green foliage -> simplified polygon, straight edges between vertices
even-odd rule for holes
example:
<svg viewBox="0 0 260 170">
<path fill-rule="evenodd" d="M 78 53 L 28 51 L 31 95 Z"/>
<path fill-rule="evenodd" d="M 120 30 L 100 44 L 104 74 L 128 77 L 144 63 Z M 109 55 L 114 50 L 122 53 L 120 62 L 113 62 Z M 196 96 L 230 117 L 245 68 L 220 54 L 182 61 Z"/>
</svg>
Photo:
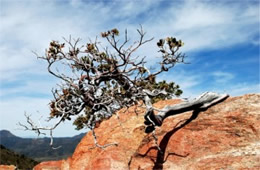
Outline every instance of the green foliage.
<svg viewBox="0 0 260 170">
<path fill-rule="evenodd" d="M 179 96 L 183 93 L 179 86 L 180 85 L 175 85 L 175 83 L 173 82 L 167 83 L 164 79 L 163 81 L 156 83 L 153 84 L 153 89 L 164 90 L 167 92 L 167 95 L 159 95 L 155 97 L 152 98 L 152 103 L 153 103 L 157 102 L 161 100 L 168 99 L 172 98 L 172 95 L 174 95 L 178 97 Z"/>
<path fill-rule="evenodd" d="M 111 30 L 106 32 L 102 32 L 101 35 L 104 39 L 105 38 L 111 35 L 112 36 L 118 36 L 119 34 L 119 33 L 118 29 L 115 28 Z"/>
<path fill-rule="evenodd" d="M 48 62 L 48 71 L 57 78 L 61 79 L 63 83 L 59 87 L 61 88 L 53 92 L 54 98 L 50 104 L 51 111 L 50 118 L 61 118 L 62 121 L 71 120 L 71 116 L 77 116 L 73 124 L 75 125 L 77 130 L 81 129 L 85 127 L 91 129 L 95 128 L 95 124 L 109 117 L 121 108 L 132 106 L 142 100 L 145 104 L 152 102 L 153 103 L 163 99 L 169 99 L 173 96 L 180 96 L 182 93 L 179 86 L 172 82 L 161 81 L 161 82 L 156 81 L 156 77 L 160 75 L 162 72 L 166 72 L 175 66 L 175 64 L 184 62 L 185 55 L 177 51 L 183 44 L 183 42 L 173 37 L 168 37 L 164 39 L 160 39 L 157 43 L 161 57 L 156 69 L 147 68 L 145 58 L 138 57 L 134 55 L 138 48 L 153 39 L 144 40 L 145 33 L 142 29 L 136 29 L 140 36 L 139 40 L 131 42 L 128 37 L 126 30 L 123 43 L 118 37 L 120 34 L 117 28 L 101 33 L 101 37 L 108 41 L 109 47 L 103 47 L 97 39 L 93 42 L 91 41 L 78 48 L 79 38 L 74 44 L 71 40 L 67 41 L 69 52 L 64 49 L 65 44 L 56 41 L 52 41 L 45 57 L 41 57 Z M 66 63 L 69 69 L 63 74 L 58 71 L 59 69 L 52 69 L 53 62 L 57 66 Z M 73 72 L 73 76 L 66 75 L 69 71 Z M 147 103 L 147 97 L 151 100 Z"/>
<path fill-rule="evenodd" d="M 90 117 L 90 113 L 89 115 L 86 111 L 85 113 L 86 113 L 84 116 L 82 115 L 76 118 L 76 120 L 74 120 L 73 125 L 77 126 L 76 127 L 75 129 L 78 130 L 80 130 L 84 128 L 86 123 L 87 123 Z"/>
<path fill-rule="evenodd" d="M 14 165 L 19 169 L 33 169 L 34 166 L 39 163 L 40 162 L 38 162 L 23 155 L 20 155 L 6 148 L 2 145 L 0 145 L 0 164 L 3 165 Z"/>
<path fill-rule="evenodd" d="M 23 138 L 17 137 L 9 133 L 11 135 L 4 135 L 2 130 L 1 132 L 0 130 L 0 144 L 2 145 L 6 148 L 10 149 L 18 154 L 23 155 L 26 157 L 28 157 L 40 162 L 41 161 L 55 160 L 66 159 L 67 157 L 72 155 L 77 145 L 85 134 L 81 134 L 73 137 L 54 138 L 55 143 L 54 146 L 61 146 L 61 148 L 54 150 L 50 147 L 49 142 L 50 142 L 50 138 L 40 138 L 36 139 L 30 138 Z M 1 162 L 2 160 L 2 149 L 1 151 Z M 30 169 L 32 168 L 28 168 L 26 169 Z M 8 158 L 8 154 L 7 157 L 5 158 Z"/>
</svg>

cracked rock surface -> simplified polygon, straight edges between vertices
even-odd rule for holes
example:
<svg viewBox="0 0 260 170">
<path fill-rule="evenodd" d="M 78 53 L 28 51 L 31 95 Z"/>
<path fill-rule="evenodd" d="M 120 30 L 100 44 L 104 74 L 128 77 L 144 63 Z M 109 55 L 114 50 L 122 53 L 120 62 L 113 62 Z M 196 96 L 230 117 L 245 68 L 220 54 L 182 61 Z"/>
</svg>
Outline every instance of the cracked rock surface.
<svg viewBox="0 0 260 170">
<path fill-rule="evenodd" d="M 201 170 L 216 169 L 260 169 L 260 94 L 250 94 L 242 96 L 229 98 L 223 102 L 210 108 L 204 112 L 200 112 L 197 118 L 184 126 L 181 125 L 192 115 L 192 111 L 166 118 L 162 126 L 157 128 L 155 132 L 158 139 L 158 144 L 162 150 L 159 153 L 154 140 L 151 134 L 144 133 L 145 128 L 144 121 L 144 110 L 139 108 L 132 107 L 126 112 L 122 110 L 118 112 L 119 119 L 115 116 L 101 123 L 95 130 L 99 144 L 104 145 L 110 143 L 118 143 L 118 146 L 111 146 L 104 149 L 96 148 L 93 149 L 94 141 L 91 133 L 89 133 L 81 140 L 72 156 L 66 160 L 45 162 L 39 164 L 33 169 L 37 170 L 50 169 L 79 170 L 109 170 L 142 169 L 146 170 L 157 169 L 174 170 L 197 169 Z M 174 100 L 160 101 L 154 105 L 161 108 L 167 105 L 172 105 L 180 102 L 180 100 Z"/>
</svg>

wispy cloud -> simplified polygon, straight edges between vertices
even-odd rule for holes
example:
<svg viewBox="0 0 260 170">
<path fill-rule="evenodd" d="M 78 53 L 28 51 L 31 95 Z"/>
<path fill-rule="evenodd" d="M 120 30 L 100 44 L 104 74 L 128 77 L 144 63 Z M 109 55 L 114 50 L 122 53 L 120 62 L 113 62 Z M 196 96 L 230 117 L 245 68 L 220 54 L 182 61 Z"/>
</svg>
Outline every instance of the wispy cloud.
<svg viewBox="0 0 260 170">
<path fill-rule="evenodd" d="M 217 72 L 213 72 L 212 74 L 214 77 L 216 83 L 225 83 L 233 79 L 234 77 L 234 75 L 232 73 L 220 71 L 215 71 Z"/>
<path fill-rule="evenodd" d="M 229 93 L 233 96 L 239 96 L 245 94 L 256 93 L 260 94 L 260 85 L 259 83 L 257 84 L 241 83 L 239 84 L 237 84 L 227 88 L 228 93 Z"/>
<path fill-rule="evenodd" d="M 252 41 L 253 43 L 254 36 L 258 35 L 259 21 L 259 8 L 257 5 L 240 3 L 233 3 L 229 5 L 223 1 L 222 3 L 204 3 L 207 1 L 189 1 L 187 0 L 183 3 L 179 5 L 173 2 L 171 6 L 155 18 L 150 18 L 150 20 L 147 24 L 152 31 L 152 33 L 155 33 L 161 36 L 168 36 L 164 33 L 175 35 L 184 40 L 185 44 L 184 51 L 206 49 L 216 49 L 231 46 L 236 44 L 248 42 Z"/>
<path fill-rule="evenodd" d="M 242 83 L 234 83 L 228 84 L 224 86 L 221 87 L 223 88 L 216 87 L 212 87 L 212 90 L 219 93 L 227 93 L 231 96 L 240 96 L 246 94 L 251 94 L 256 93 L 260 94 L 260 84 L 258 83 L 249 83 L 246 82 Z"/>
<path fill-rule="evenodd" d="M 258 34 L 259 12 L 257 5 L 246 5 L 241 8 L 241 3 L 233 3 L 232 6 L 221 3 L 205 3 L 205 1 L 178 1 L 170 3 L 168 7 L 154 8 L 154 6 L 161 5 L 168 1 L 142 1 L 142 5 L 136 1 L 122 2 L 118 1 L 114 1 L 94 3 L 91 1 L 69 1 L 70 4 L 48 1 L 48 3 L 42 1 L 22 3 L 22 0 L 17 3 L 10 3 L 3 1 L 6 8 L 2 8 L 1 17 L 1 40 L 0 42 L 1 58 L 6 60 L 1 66 L 0 74 L 8 74 L 11 70 L 24 69 L 30 67 L 37 67 L 37 60 L 33 58 L 32 49 L 43 55 L 49 41 L 53 39 L 59 39 L 71 35 L 74 37 L 82 37 L 86 42 L 88 37 L 94 37 L 102 31 L 113 27 L 128 28 L 131 34 L 138 26 L 138 24 L 143 24 L 148 33 L 148 37 L 155 37 L 154 43 L 160 38 L 172 35 L 184 40 L 185 44 L 183 51 L 187 52 L 191 50 L 210 49 L 221 48 L 249 41 L 256 44 L 254 36 Z M 141 50 L 147 51 L 149 56 L 155 56 L 157 51 L 154 45 L 148 45 L 146 49 Z M 145 18 L 139 19 L 139 15 Z M 132 22 L 128 22 L 131 18 Z"/>
<path fill-rule="evenodd" d="M 45 50 L 50 40 L 58 40 L 62 41 L 62 37 L 67 37 L 70 35 L 75 38 L 81 37 L 83 45 L 89 38 L 94 39 L 100 32 L 116 27 L 123 31 L 127 27 L 131 40 L 137 39 L 136 29 L 141 23 L 147 33 L 147 38 L 154 37 L 154 40 L 139 50 L 138 54 L 147 56 L 147 60 L 152 67 L 157 60 L 157 54 L 156 41 L 160 38 L 164 38 L 168 36 L 175 36 L 184 41 L 185 45 L 182 51 L 190 54 L 194 52 L 198 53 L 207 50 L 221 50 L 241 44 L 249 44 L 253 47 L 259 47 L 259 2 L 254 0 L 242 1 L 226 1 L 192 0 L 176 1 L 160 0 L 156 1 L 146 0 L 140 1 L 136 0 L 132 1 L 105 0 L 101 1 L 69 0 L 63 1 L 18 1 L 0 0 L 0 11 L 0 58 L 1 106 L 1 117 L 10 117 L 12 121 L 17 122 L 23 118 L 22 112 L 26 110 L 33 113 L 36 109 L 43 113 L 47 112 L 46 107 L 49 96 L 51 87 L 55 86 L 56 80 L 50 78 L 46 70 L 46 63 L 36 58 L 31 51 L 35 51 L 40 55 L 44 55 Z M 206 90 L 211 89 L 217 91 L 222 88 L 226 81 L 230 83 L 224 88 L 234 95 L 250 92 L 260 91 L 257 83 L 244 82 L 240 79 L 239 82 L 233 89 L 231 83 L 241 76 L 237 74 L 238 70 L 224 70 L 215 71 L 214 64 L 217 61 L 217 56 L 214 61 L 207 61 L 211 68 L 206 71 L 176 69 L 174 72 L 159 78 L 175 82 L 180 85 L 184 92 L 185 97 L 194 96 Z M 259 54 L 254 54 L 251 58 L 247 54 L 245 61 L 257 61 Z M 210 78 L 216 85 L 210 87 L 206 86 Z M 42 100 L 36 95 L 31 95 L 34 93 L 46 96 Z M 30 90 L 30 94 L 22 93 Z M 234 59 L 238 64 L 243 63 Z M 206 63 L 201 63 L 199 67 Z M 23 82 L 15 84 L 18 81 Z M 17 116 L 8 116 L 13 114 Z M 191 58 L 190 60 L 198 61 Z M 198 55 L 194 57 L 202 57 Z M 71 127 L 67 127 L 68 131 Z"/>
<path fill-rule="evenodd" d="M 3 82 L 1 85 L 2 90 L 0 92 L 0 98 L 5 98 L 3 99 L 12 98 L 22 95 L 27 96 L 37 96 L 37 95 L 45 97 L 51 97 L 51 91 L 52 89 L 56 84 L 54 80 L 52 81 L 43 81 L 38 78 L 39 81 L 33 80 L 25 80 L 27 81 L 17 79 L 16 81 Z"/>
<path fill-rule="evenodd" d="M 158 77 L 158 81 L 167 80 L 167 82 L 175 82 L 178 86 L 179 84 L 180 88 L 183 92 L 182 97 L 194 97 L 200 94 L 204 89 L 203 90 L 198 87 L 204 87 L 203 82 L 203 76 L 201 76 L 201 74 L 194 73 L 194 72 L 181 69 L 176 69 L 178 70 L 173 70 L 169 73 L 166 73 Z"/>
<path fill-rule="evenodd" d="M 1 100 L 0 105 L 1 110 L 0 114 L 0 117 L 1 129 L 8 129 L 19 136 L 31 136 L 35 135 L 35 137 L 38 135 L 31 132 L 26 131 L 21 127 L 16 124 L 19 122 L 26 124 L 26 119 L 24 115 L 25 112 L 27 115 L 31 115 L 33 120 L 38 124 L 44 126 L 50 126 L 54 124 L 54 122 L 46 122 L 49 112 L 49 99 L 38 98 L 34 98 L 34 100 L 33 101 L 31 97 L 18 97 L 14 99 Z M 57 136 L 72 136 L 78 133 L 85 132 L 86 132 L 86 129 L 79 131 L 74 130 L 74 127 L 72 127 L 72 122 L 64 122 L 55 130 L 54 135 Z"/>
</svg>

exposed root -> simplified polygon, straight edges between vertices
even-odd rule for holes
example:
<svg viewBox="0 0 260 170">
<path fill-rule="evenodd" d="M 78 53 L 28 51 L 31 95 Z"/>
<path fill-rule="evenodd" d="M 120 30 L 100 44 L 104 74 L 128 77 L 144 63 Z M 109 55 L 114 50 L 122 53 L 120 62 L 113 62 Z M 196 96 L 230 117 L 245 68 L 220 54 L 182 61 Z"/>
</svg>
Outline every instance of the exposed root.
<svg viewBox="0 0 260 170">
<path fill-rule="evenodd" d="M 103 145 L 98 144 L 97 139 L 97 137 L 95 133 L 94 129 L 92 129 L 92 134 L 94 138 L 94 142 L 95 146 L 94 147 L 90 147 L 89 149 L 93 149 L 97 147 L 98 148 L 105 149 L 106 147 L 113 146 L 118 146 L 118 143 L 114 143 Z"/>
<path fill-rule="evenodd" d="M 162 153 L 162 151 L 159 145 L 158 144 L 158 139 L 155 133 L 155 129 L 152 133 L 153 139 L 154 137 L 155 144 L 159 152 Z"/>
</svg>

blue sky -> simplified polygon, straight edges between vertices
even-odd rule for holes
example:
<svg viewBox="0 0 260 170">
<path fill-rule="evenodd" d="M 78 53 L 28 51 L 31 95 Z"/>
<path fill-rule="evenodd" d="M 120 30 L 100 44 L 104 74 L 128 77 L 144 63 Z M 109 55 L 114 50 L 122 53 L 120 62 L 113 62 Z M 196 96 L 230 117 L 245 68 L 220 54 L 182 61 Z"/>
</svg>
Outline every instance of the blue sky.
<svg viewBox="0 0 260 170">
<path fill-rule="evenodd" d="M 259 0 L 224 0 L 220 1 L 204 0 L 127 0 L 123 1 L 113 0 L 96 1 L 92 0 L 61 0 L 57 1 L 45 0 L 34 1 L 30 0 L 0 0 L 0 119 L 0 129 L 7 129 L 20 136 L 33 136 L 34 133 L 20 130 L 16 123 L 25 121 L 24 112 L 32 115 L 36 121 L 40 116 L 44 116 L 40 121 L 43 125 L 48 113 L 48 104 L 51 98 L 51 90 L 59 81 L 48 74 L 45 63 L 37 58 L 31 51 L 35 51 L 42 56 L 51 40 L 57 40 L 62 41 L 62 37 L 68 37 L 81 38 L 84 45 L 89 39 L 93 39 L 102 32 L 116 27 L 121 31 L 128 29 L 129 36 L 133 39 L 137 38 L 136 30 L 141 24 L 147 33 L 147 38 L 155 37 L 153 41 L 141 48 L 137 53 L 147 56 L 150 65 L 154 64 L 158 55 L 156 45 L 158 39 L 173 36 L 183 40 L 185 44 L 182 50 L 188 56 L 187 60 L 191 64 L 181 64 L 177 66 L 167 74 L 163 74 L 158 78 L 170 81 L 175 81 L 184 91 L 183 97 L 194 97 L 205 91 L 213 91 L 221 93 L 228 93 L 233 96 L 237 96 L 249 93 L 260 93 L 259 76 L 259 43 L 260 31 Z M 70 136 L 80 133 L 71 126 L 72 122 L 66 122 L 54 132 L 54 136 Z"/>
</svg>

